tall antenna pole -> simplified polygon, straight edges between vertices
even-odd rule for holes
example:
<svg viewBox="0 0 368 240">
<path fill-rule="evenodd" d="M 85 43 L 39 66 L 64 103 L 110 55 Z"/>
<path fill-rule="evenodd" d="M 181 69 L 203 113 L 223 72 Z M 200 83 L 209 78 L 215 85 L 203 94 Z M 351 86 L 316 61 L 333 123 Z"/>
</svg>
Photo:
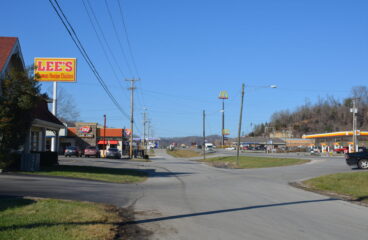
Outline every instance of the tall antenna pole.
<svg viewBox="0 0 368 240">
<path fill-rule="evenodd" d="M 131 92 L 130 105 L 131 110 L 130 115 L 130 121 L 131 127 L 130 125 L 131 131 L 130 142 L 129 157 L 132 158 L 133 156 L 133 138 L 134 116 L 134 90 L 137 88 L 134 86 L 134 82 L 139 80 L 137 79 L 126 79 L 126 81 L 130 81 L 131 82 L 131 86 L 132 87 L 128 88 Z"/>
<path fill-rule="evenodd" d="M 203 151 L 203 160 L 207 159 L 206 158 L 205 149 L 205 144 L 206 140 L 204 139 L 206 139 L 205 130 L 205 110 L 203 110 L 203 143 L 202 147 Z"/>
<path fill-rule="evenodd" d="M 242 86 L 242 95 L 241 100 L 240 115 L 238 131 L 238 137 L 237 154 L 237 165 L 239 168 L 239 158 L 240 142 L 240 136 L 241 132 L 242 118 L 243 107 L 244 93 L 244 89 L 245 85 L 243 83 Z"/>
</svg>

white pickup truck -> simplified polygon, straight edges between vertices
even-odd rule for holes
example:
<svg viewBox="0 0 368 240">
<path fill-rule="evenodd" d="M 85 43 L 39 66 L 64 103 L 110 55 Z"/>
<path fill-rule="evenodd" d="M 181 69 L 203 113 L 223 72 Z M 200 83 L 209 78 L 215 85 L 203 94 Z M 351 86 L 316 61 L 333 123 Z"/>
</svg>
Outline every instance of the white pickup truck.
<svg viewBox="0 0 368 240">
<path fill-rule="evenodd" d="M 208 152 L 214 152 L 214 145 L 211 143 L 205 143 L 205 150 Z"/>
</svg>

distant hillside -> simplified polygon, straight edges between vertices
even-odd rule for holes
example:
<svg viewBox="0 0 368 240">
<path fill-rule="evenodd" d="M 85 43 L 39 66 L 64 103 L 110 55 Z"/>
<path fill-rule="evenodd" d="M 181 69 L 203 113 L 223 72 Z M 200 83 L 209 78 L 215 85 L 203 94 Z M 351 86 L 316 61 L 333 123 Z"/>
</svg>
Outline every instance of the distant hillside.
<svg viewBox="0 0 368 240">
<path fill-rule="evenodd" d="M 352 106 L 353 99 L 357 99 L 358 114 L 357 115 L 357 128 L 363 130 L 368 130 L 368 88 L 365 86 L 358 86 L 351 89 L 351 96 L 341 101 L 337 100 L 333 97 L 327 97 L 323 99 L 319 99 L 314 105 L 308 102 L 298 108 L 292 112 L 286 110 L 277 112 L 272 115 L 270 122 L 256 125 L 253 130 L 249 135 L 252 136 L 261 136 L 272 131 L 283 131 L 287 130 L 291 131 L 294 137 L 300 137 L 304 134 L 318 133 L 336 131 L 352 130 L 352 113 L 349 111 Z"/>
<path fill-rule="evenodd" d="M 183 144 L 189 146 L 193 143 L 195 143 L 199 145 L 202 145 L 203 141 L 203 137 L 199 136 L 189 136 L 185 137 L 181 137 L 165 138 L 160 138 L 160 146 L 165 147 L 169 146 L 170 144 L 174 142 L 178 144 L 178 145 Z M 206 138 L 207 142 L 211 142 L 213 143 L 217 142 L 221 140 L 221 136 L 217 135 L 213 135 L 209 136 L 206 136 Z"/>
</svg>

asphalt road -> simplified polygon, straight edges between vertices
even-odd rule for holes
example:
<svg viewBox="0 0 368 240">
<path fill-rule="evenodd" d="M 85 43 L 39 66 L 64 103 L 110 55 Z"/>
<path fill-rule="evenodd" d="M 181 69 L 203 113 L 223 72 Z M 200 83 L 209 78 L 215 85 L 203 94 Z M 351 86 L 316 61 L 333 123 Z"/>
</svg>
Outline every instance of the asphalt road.
<svg viewBox="0 0 368 240">
<path fill-rule="evenodd" d="M 335 172 L 352 171 L 345 164 L 343 158 L 313 157 L 310 163 L 297 166 L 244 170 L 219 169 L 186 159 L 178 159 L 172 158 L 161 151 L 153 161 L 148 163 L 130 163 L 120 160 L 90 159 L 68 159 L 63 162 L 67 164 L 88 165 L 111 167 L 127 167 L 149 169 L 152 178 L 142 184 L 109 184 L 99 182 L 56 178 L 34 177 L 0 174 L 0 194 L 50 197 L 111 203 L 123 207 L 135 207 L 135 222 L 128 223 L 152 233 L 150 239 L 283 239 L 368 239 L 368 208 L 291 187 L 288 183 L 294 181 Z"/>
</svg>

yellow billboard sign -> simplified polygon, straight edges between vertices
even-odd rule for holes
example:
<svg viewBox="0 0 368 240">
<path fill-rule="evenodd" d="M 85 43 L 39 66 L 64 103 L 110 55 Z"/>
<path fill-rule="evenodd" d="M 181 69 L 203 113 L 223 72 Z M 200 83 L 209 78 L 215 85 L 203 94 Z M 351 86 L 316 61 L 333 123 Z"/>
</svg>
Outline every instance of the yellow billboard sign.
<svg viewBox="0 0 368 240">
<path fill-rule="evenodd" d="M 38 76 L 37 81 L 48 81 L 71 82 L 76 82 L 76 58 L 35 58 L 34 60 L 35 68 L 34 73 Z"/>
<path fill-rule="evenodd" d="M 228 129 L 223 129 L 222 131 L 222 135 L 230 135 L 230 130 Z"/>
</svg>

